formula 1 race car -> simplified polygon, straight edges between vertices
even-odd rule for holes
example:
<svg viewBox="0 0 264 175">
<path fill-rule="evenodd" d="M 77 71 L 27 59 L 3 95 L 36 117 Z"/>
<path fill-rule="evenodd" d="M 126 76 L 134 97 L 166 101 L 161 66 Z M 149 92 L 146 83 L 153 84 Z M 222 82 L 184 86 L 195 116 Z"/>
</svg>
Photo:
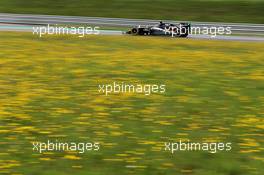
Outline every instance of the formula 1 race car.
<svg viewBox="0 0 264 175">
<path fill-rule="evenodd" d="M 189 33 L 190 28 L 190 24 L 188 23 L 170 24 L 172 23 L 164 23 L 161 21 L 158 25 L 154 26 L 149 26 L 143 27 L 141 26 L 135 27 L 128 31 L 126 34 L 139 35 L 145 35 L 164 36 L 169 36 L 176 37 L 174 36 L 183 37 L 187 37 Z"/>
</svg>

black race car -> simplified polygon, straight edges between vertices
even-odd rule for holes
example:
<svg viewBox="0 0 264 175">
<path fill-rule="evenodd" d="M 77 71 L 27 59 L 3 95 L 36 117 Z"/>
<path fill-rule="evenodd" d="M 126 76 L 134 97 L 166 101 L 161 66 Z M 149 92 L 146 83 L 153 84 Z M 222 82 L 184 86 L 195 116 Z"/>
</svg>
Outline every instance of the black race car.
<svg viewBox="0 0 264 175">
<path fill-rule="evenodd" d="M 189 33 L 190 28 L 190 24 L 188 23 L 182 23 L 176 24 L 166 23 L 160 22 L 158 25 L 154 26 L 149 26 L 143 27 L 141 26 L 135 27 L 128 31 L 126 34 L 139 35 L 149 35 L 164 36 L 168 36 L 177 37 L 175 36 L 182 37 L 187 37 Z"/>
</svg>

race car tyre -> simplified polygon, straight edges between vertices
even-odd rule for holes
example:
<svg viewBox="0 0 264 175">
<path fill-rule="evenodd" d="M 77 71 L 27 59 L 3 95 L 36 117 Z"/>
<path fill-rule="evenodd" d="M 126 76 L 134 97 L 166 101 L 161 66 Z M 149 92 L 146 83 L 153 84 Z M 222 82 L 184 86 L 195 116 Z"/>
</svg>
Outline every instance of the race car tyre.
<svg viewBox="0 0 264 175">
<path fill-rule="evenodd" d="M 138 29 L 136 28 L 134 28 L 131 30 L 132 34 L 138 34 Z"/>
<path fill-rule="evenodd" d="M 187 37 L 189 33 L 190 25 L 187 23 L 180 23 L 180 29 L 181 27 L 180 31 L 181 30 L 179 37 Z"/>
<path fill-rule="evenodd" d="M 179 36 L 180 37 L 187 37 L 189 33 L 188 29 L 190 28 L 186 27 L 183 27 L 181 28 L 181 32 Z"/>
</svg>

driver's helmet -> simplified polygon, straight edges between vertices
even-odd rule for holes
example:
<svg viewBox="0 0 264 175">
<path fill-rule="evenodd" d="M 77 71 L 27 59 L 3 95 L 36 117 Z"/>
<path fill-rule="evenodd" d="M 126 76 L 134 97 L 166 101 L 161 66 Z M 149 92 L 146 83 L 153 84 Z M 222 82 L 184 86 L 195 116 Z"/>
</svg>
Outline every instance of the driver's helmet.
<svg viewBox="0 0 264 175">
<path fill-rule="evenodd" d="M 159 26 L 160 27 L 164 27 L 165 26 L 165 22 L 164 24 L 161 20 Z"/>
</svg>

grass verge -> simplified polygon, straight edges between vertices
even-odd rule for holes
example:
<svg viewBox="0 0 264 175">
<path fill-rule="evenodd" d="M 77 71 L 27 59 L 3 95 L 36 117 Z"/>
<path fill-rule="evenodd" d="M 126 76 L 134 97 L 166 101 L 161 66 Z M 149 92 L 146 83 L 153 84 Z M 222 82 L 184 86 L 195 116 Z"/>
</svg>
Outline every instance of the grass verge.
<svg viewBox="0 0 264 175">
<path fill-rule="evenodd" d="M 161 19 L 197 21 L 230 22 L 264 23 L 263 15 L 264 16 L 263 10 L 264 6 L 264 2 L 259 0 L 233 0 L 229 1 L 225 0 L 216 1 L 204 0 L 187 0 L 183 1 L 179 0 L 124 0 L 110 0 L 106 1 L 102 0 L 89 0 L 89 2 L 85 0 L 57 0 L 59 1 L 47 0 L 38 1 L 30 0 L 25 1 L 17 0 L 0 0 L 0 12 L 17 13 L 49 14 L 63 15 L 108 17 L 131 18 L 138 18 L 155 19 L 159 20 Z"/>
<path fill-rule="evenodd" d="M 264 83 L 264 66 L 263 43 L 230 42 L 222 41 L 204 41 L 153 37 L 105 36 L 90 36 L 83 39 L 76 37 L 62 37 L 56 36 L 40 38 L 27 34 L 1 32 L 0 75 L 0 174 L 44 174 L 55 175 L 74 174 L 83 175 L 88 173 L 92 175 L 107 174 L 150 174 L 154 175 L 163 174 L 224 175 L 243 175 L 264 174 L 263 165 L 263 134 L 264 124 L 263 115 L 264 99 L 263 95 Z M 88 152 L 84 154 L 80 154 L 73 152 L 55 152 L 40 154 L 33 152 L 31 142 L 52 140 L 83 142 L 98 141 L 102 144 L 100 152 Z M 118 94 L 107 96 L 98 93 L 98 84 L 114 82 L 137 83 L 145 84 L 151 83 L 165 84 L 167 88 L 165 95 L 154 94 L 149 96 L 141 94 Z M 177 142 L 182 139 L 197 142 L 232 142 L 232 151 L 213 154 L 205 152 L 178 152 L 173 155 L 163 151 L 165 141 Z"/>
</svg>

